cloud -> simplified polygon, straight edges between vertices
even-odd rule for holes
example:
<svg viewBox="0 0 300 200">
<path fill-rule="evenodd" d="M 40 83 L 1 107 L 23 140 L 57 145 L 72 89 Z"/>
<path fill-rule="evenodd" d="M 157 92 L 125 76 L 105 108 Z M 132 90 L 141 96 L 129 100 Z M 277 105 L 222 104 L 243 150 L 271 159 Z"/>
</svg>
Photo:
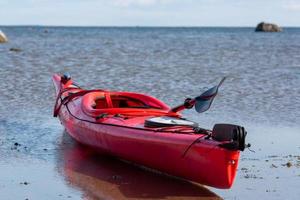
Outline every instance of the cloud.
<svg viewBox="0 0 300 200">
<path fill-rule="evenodd" d="M 285 9 L 292 11 L 300 11 L 300 1 L 288 1 L 284 6 Z"/>
<path fill-rule="evenodd" d="M 116 6 L 124 7 L 135 6 L 151 6 L 159 4 L 166 4 L 171 2 L 175 0 L 112 0 L 112 4 Z"/>
</svg>

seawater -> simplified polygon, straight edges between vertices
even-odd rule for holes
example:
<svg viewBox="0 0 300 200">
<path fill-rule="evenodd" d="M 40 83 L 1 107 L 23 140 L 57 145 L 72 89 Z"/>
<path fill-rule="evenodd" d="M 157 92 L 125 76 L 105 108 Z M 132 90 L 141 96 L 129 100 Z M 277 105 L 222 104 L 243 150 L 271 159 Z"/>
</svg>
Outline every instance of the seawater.
<svg viewBox="0 0 300 200">
<path fill-rule="evenodd" d="M 11 199 L 26 197 L 26 186 L 18 184 L 27 176 L 4 176 L 12 168 L 18 170 L 23 166 L 15 163 L 27 162 L 30 167 L 24 171 L 29 175 L 38 169 L 52 180 L 52 185 L 59 184 L 63 189 L 53 189 L 52 194 L 70 195 L 74 198 L 81 198 L 84 192 L 65 180 L 63 173 L 56 173 L 62 168 L 60 160 L 62 146 L 63 129 L 58 120 L 51 117 L 54 101 L 54 90 L 50 79 L 53 73 L 69 73 L 78 84 L 85 88 L 98 88 L 146 93 L 158 98 L 172 106 L 182 103 L 185 98 L 197 96 L 206 89 L 218 83 L 222 77 L 227 77 L 218 94 L 210 110 L 200 115 L 192 110 L 184 111 L 185 116 L 197 122 L 204 128 L 211 128 L 216 123 L 232 123 L 244 126 L 248 131 L 248 139 L 256 153 L 248 151 L 243 152 L 240 165 L 251 169 L 253 174 L 258 174 L 257 170 L 269 169 L 271 164 L 266 162 L 269 156 L 276 155 L 281 156 L 275 168 L 283 178 L 275 179 L 276 183 L 267 175 L 268 171 L 262 172 L 263 179 L 245 178 L 245 172 L 240 171 L 233 189 L 227 192 L 211 189 L 222 197 L 230 199 L 235 198 L 250 199 L 257 194 L 275 198 L 286 197 L 288 190 L 280 189 L 290 182 L 300 184 L 299 169 L 294 165 L 287 173 L 281 165 L 289 160 L 284 157 L 289 155 L 296 156 L 300 155 L 299 137 L 300 127 L 300 28 L 286 28 L 280 33 L 255 33 L 253 28 L 201 28 L 107 27 L 46 27 L 42 26 L 6 27 L 0 26 L 1 30 L 8 36 L 9 42 L 0 46 L 0 168 L 5 181 L 0 183 L 0 198 Z M 36 194 L 33 190 L 28 196 L 29 200 L 31 195 L 39 197 L 49 193 L 41 191 Z M 36 178 L 27 188 L 42 182 L 41 178 Z M 20 52 L 10 51 L 10 48 L 20 48 Z M 14 150 L 16 142 L 22 144 Z M 19 194 L 12 193 L 18 187 Z M 255 169 L 255 159 L 259 161 Z"/>
</svg>

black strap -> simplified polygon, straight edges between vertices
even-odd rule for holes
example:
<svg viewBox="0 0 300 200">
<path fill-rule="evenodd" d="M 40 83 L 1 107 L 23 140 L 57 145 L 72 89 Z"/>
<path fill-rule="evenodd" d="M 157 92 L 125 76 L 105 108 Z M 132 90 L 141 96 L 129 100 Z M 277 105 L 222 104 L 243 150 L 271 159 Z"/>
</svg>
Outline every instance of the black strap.
<svg viewBox="0 0 300 200">
<path fill-rule="evenodd" d="M 61 98 L 62 94 L 73 89 L 81 89 L 79 88 L 66 88 L 62 90 L 61 90 L 59 94 L 57 96 L 56 102 L 54 108 L 53 116 L 56 117 L 57 117 L 62 105 L 65 105 L 70 101 L 76 97 L 85 95 L 86 94 L 92 92 L 105 92 L 105 90 L 98 89 L 90 90 L 82 90 L 75 93 L 70 94 L 63 99 Z M 58 100 L 61 99 L 61 101 L 59 105 L 58 104 Z"/>
</svg>

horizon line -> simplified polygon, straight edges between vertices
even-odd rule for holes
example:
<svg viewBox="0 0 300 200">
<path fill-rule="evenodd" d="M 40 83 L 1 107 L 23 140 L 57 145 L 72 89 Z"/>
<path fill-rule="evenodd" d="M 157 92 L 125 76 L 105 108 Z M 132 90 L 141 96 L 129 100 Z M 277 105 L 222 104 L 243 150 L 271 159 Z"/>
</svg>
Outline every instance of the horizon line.
<svg viewBox="0 0 300 200">
<path fill-rule="evenodd" d="M 257 26 L 243 26 L 235 25 L 231 26 L 225 25 L 214 25 L 216 26 L 211 25 L 207 26 L 203 26 L 199 25 L 200 26 L 192 25 L 175 25 L 177 26 L 161 25 L 158 26 L 154 25 L 35 25 L 31 24 L 23 25 L 17 25 L 13 24 L 7 25 L 0 24 L 0 27 L 61 27 L 88 28 L 254 28 Z M 279 27 L 286 28 L 300 28 L 300 26 L 281 26 Z"/>
</svg>

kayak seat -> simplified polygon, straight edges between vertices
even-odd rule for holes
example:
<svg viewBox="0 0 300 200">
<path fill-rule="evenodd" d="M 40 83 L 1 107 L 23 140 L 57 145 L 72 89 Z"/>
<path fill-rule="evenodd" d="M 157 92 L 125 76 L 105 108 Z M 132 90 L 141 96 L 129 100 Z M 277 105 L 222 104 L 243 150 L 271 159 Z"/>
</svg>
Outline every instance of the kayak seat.
<svg viewBox="0 0 300 200">
<path fill-rule="evenodd" d="M 110 96 L 111 98 L 112 104 L 114 108 L 149 108 L 150 106 L 143 102 L 143 101 L 129 97 L 125 96 L 117 95 L 112 95 Z"/>
</svg>

